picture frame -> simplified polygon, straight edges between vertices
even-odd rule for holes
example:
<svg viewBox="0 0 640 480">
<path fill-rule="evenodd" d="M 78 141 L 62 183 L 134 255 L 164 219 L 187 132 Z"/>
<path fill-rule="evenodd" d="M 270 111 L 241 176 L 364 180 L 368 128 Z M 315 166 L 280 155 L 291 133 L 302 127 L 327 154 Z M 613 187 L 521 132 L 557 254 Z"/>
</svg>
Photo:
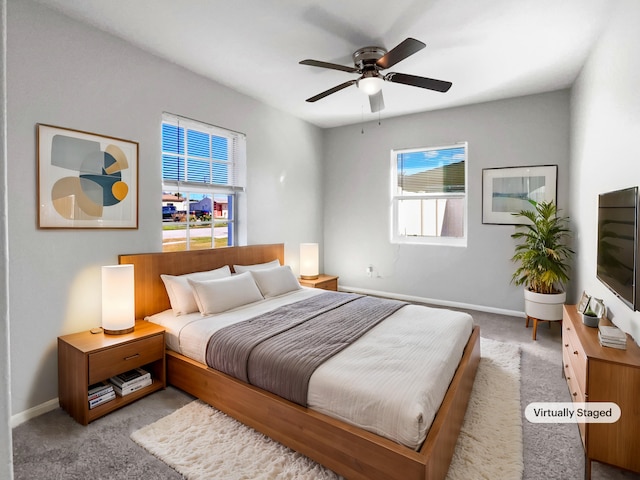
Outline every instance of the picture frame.
<svg viewBox="0 0 640 480">
<path fill-rule="evenodd" d="M 529 200 L 540 202 L 545 201 L 556 201 L 557 189 L 557 165 L 492 168 L 483 169 L 482 218 L 482 224 L 509 224 L 514 225 L 523 224 L 523 219 L 512 214 L 533 208 Z"/>
<path fill-rule="evenodd" d="M 591 297 L 585 292 L 587 291 L 583 291 L 579 302 L 576 306 L 578 312 L 582 314 L 583 313 L 584 313 L 586 309 L 589 304 Z"/>
<path fill-rule="evenodd" d="M 138 229 L 138 166 L 139 144 L 134 141 L 72 129 L 37 123 L 37 162 L 38 228 L 109 229 Z"/>
</svg>

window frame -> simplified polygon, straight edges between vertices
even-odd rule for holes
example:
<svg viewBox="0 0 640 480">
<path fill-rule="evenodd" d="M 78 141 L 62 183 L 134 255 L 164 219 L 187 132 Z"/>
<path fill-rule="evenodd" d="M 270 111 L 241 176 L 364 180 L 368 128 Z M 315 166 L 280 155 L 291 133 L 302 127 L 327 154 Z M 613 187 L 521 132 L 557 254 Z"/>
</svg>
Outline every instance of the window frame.
<svg viewBox="0 0 640 480">
<path fill-rule="evenodd" d="M 427 147 L 392 149 L 390 155 L 390 162 L 391 166 L 390 177 L 390 240 L 392 244 L 411 244 L 466 247 L 468 238 L 468 186 L 468 141 L 446 145 Z M 451 149 L 454 148 L 464 148 L 464 166 L 465 188 L 464 193 L 448 192 L 438 192 L 407 194 L 398 194 L 398 155 L 401 154 Z M 403 235 L 399 234 L 399 203 L 404 200 L 432 200 L 435 199 L 463 199 L 463 218 L 462 222 L 463 232 L 462 237 Z"/>
<path fill-rule="evenodd" d="M 240 231 L 240 217 L 239 206 L 244 204 L 246 177 L 246 136 L 241 133 L 184 117 L 164 112 L 162 116 L 161 129 L 161 164 L 162 194 L 169 193 L 182 194 L 190 204 L 192 195 L 211 197 L 211 220 L 191 220 L 190 208 L 183 221 L 172 222 L 172 225 L 184 225 L 185 239 L 185 249 L 180 251 L 192 250 L 190 230 L 196 225 L 203 225 L 211 229 L 211 244 L 208 248 L 222 248 L 239 245 L 246 234 Z M 215 247 L 214 227 L 223 221 L 214 217 L 214 209 L 215 197 L 220 195 L 228 196 L 232 208 L 223 222 L 232 225 L 228 229 L 227 246 Z M 210 152 L 208 157 L 189 152 L 189 130 L 209 135 Z M 189 160 L 201 163 L 210 162 L 209 177 L 203 176 L 201 181 L 197 181 L 180 179 L 181 173 L 188 178 Z M 177 137 L 183 139 L 184 145 L 178 145 L 176 151 L 164 151 L 164 128 L 165 124 L 177 127 Z M 228 159 L 223 160 L 214 158 L 212 136 L 226 138 Z M 176 175 L 177 179 L 165 178 L 164 168 L 167 155 L 178 157 L 178 171 Z M 215 183 L 218 178 L 213 170 L 215 164 L 225 164 L 227 169 L 225 175 L 228 183 Z M 161 214 L 162 230 L 162 251 L 175 251 L 165 249 L 165 221 Z M 184 133 L 180 134 L 180 128 Z"/>
</svg>

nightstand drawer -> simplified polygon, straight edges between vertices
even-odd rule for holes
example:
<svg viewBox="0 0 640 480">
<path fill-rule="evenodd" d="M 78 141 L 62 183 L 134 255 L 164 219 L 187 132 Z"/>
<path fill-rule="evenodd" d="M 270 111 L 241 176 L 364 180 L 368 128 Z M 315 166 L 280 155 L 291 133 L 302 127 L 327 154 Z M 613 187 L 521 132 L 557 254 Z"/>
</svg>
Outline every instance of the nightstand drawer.
<svg viewBox="0 0 640 480">
<path fill-rule="evenodd" d="M 337 279 L 332 279 L 328 280 L 316 283 L 315 288 L 323 289 L 326 290 L 337 291 L 338 289 L 338 283 Z"/>
<path fill-rule="evenodd" d="M 97 352 L 89 355 L 89 384 L 95 383 L 137 367 L 153 362 L 163 357 L 165 348 L 163 335 L 155 335 L 144 339 L 138 340 Z"/>
</svg>

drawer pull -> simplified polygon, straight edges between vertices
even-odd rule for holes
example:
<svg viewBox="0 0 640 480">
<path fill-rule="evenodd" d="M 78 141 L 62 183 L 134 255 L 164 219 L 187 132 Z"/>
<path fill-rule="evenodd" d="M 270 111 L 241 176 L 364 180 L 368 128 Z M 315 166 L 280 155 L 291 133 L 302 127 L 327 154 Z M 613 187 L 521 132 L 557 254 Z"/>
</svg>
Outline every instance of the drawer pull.
<svg viewBox="0 0 640 480">
<path fill-rule="evenodd" d="M 571 394 L 575 397 L 577 397 L 577 392 L 573 392 L 573 394 Z"/>
<path fill-rule="evenodd" d="M 569 347 L 569 344 L 567 343 L 563 346 L 568 347 Z"/>
<path fill-rule="evenodd" d="M 124 360 L 130 360 L 138 357 L 141 355 L 138 353 L 135 354 L 124 358 Z"/>
<path fill-rule="evenodd" d="M 577 350 L 573 352 L 575 354 L 573 355 L 578 355 L 579 353 Z"/>
</svg>

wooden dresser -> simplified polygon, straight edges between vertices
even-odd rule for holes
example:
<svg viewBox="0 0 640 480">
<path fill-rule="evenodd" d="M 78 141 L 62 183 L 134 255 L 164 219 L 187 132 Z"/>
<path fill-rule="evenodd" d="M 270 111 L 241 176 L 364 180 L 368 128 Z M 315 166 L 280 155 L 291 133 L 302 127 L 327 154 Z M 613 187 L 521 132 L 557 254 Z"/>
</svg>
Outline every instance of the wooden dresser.
<svg viewBox="0 0 640 480">
<path fill-rule="evenodd" d="M 622 350 L 601 346 L 598 339 L 598 329 L 585 326 L 579 313 L 574 305 L 564 305 L 562 335 L 563 353 L 563 370 L 573 402 L 614 402 L 621 408 L 621 418 L 615 423 L 578 423 L 581 436 L 585 451 L 585 478 L 590 479 L 591 473 L 591 461 L 597 461 L 640 473 L 640 347 L 627 335 L 627 350 Z M 603 319 L 604 324 L 611 324 L 608 320 Z"/>
</svg>

